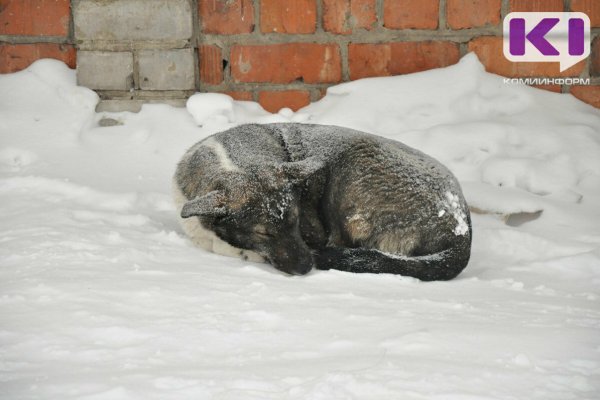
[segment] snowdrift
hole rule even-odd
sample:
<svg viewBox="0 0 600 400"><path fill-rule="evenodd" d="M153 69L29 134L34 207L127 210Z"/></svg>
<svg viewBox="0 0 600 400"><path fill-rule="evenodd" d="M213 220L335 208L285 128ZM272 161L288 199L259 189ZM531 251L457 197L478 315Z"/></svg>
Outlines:
<svg viewBox="0 0 600 400"><path fill-rule="evenodd" d="M486 73L474 56L465 56L457 66L398 77L365 79L332 87L324 98L295 113L285 109L273 115L252 102L239 102L220 94L195 94L185 110L162 105L145 105L140 113L94 113L98 98L92 91L75 85L75 72L54 60L40 60L24 71L0 77L0 393L6 399L425 399L593 399L600 394L600 112L572 97L504 83L500 77ZM177 161L189 146L212 133L241 123L289 121L342 125L396 139L436 157L458 176L473 211L474 244L470 266L452 282L423 283L399 276L350 274L336 271L315 271L304 277L288 277L267 266L223 257L194 248L179 229L170 195L170 180Z"/></svg>

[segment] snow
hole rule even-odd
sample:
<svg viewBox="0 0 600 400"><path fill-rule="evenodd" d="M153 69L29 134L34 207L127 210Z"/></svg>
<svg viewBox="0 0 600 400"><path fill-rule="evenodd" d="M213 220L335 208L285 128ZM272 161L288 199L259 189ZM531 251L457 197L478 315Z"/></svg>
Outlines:
<svg viewBox="0 0 600 400"><path fill-rule="evenodd" d="M404 76L366 79L332 87L325 98L297 112L268 113L255 103L234 101L217 94L196 94L185 110L162 105L145 105L140 113L94 113L97 95L76 85L74 72L58 61L40 60L24 71L0 77L0 392L5 399L462 399L596 399L600 393L600 112L572 97L504 83L500 77L486 73L473 56L467 56L456 66ZM398 139L437 158L455 172L473 209L473 254L468 268L454 281L425 283L398 276L316 271L302 277L285 276L269 266L224 257L195 248L181 232L170 193L170 181L177 161L191 145L210 134L241 123L280 121L338 124ZM117 125L101 127L101 119L113 119Z"/></svg>
<svg viewBox="0 0 600 400"><path fill-rule="evenodd" d="M459 196L449 191L445 192L446 200L444 205L447 210L451 212L457 223L457 224L453 231L457 235L466 235L469 231L469 227L467 223L467 216L465 212L460 208L459 203ZM438 214L439 217L441 217L445 214L445 210L443 208Z"/></svg>

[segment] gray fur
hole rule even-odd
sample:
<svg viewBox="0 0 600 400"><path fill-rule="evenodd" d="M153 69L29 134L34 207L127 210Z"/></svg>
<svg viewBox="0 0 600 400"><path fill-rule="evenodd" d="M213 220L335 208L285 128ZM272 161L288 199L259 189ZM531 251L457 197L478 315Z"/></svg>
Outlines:
<svg viewBox="0 0 600 400"><path fill-rule="evenodd" d="M399 142L341 127L290 123L286 124L242 125L214 135L198 143L187 152L178 166L174 180L178 189L188 201L182 208L182 218L193 217L205 228L236 248L254 251L272 263L277 268L290 274L305 274L314 267L321 269L337 269L356 272L392 273L410 276L425 280L451 280L464 269L469 259L472 234L469 211L458 182L448 169L432 158Z"/></svg>

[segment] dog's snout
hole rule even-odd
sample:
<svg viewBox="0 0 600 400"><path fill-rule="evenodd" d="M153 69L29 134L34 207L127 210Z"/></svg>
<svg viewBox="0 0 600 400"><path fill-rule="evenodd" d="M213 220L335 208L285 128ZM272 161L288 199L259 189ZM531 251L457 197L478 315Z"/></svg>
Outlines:
<svg viewBox="0 0 600 400"><path fill-rule="evenodd" d="M302 244L295 247L281 247L273 252L270 258L272 264L278 269L286 273L293 275L305 275L313 269L315 265L314 259L312 254L306 245Z"/></svg>

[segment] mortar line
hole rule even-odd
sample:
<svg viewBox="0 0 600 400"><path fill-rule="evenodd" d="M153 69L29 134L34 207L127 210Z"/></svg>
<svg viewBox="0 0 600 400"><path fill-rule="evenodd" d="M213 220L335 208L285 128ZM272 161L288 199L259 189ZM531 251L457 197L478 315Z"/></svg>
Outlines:
<svg viewBox="0 0 600 400"><path fill-rule="evenodd" d="M201 86L200 75L200 62L199 39L200 32L199 17L199 7L198 0L191 0L190 7L191 7L192 27L192 36L190 42L194 52L194 79L195 89L199 91Z"/></svg>
<svg viewBox="0 0 600 400"><path fill-rule="evenodd" d="M68 33L69 43L73 44L75 43L74 36L74 1L72 0L69 3L70 10L69 13L69 18L70 18L69 22Z"/></svg>
<svg viewBox="0 0 600 400"><path fill-rule="evenodd" d="M0 42L10 44L31 44L42 43L65 44L73 44L73 43L68 36L42 36L20 35L0 35Z"/></svg>
<svg viewBox="0 0 600 400"><path fill-rule="evenodd" d="M510 11L510 7L509 0L502 0L501 5L501 13L500 15L501 19L500 23L502 24L504 19L506 16Z"/></svg>
<svg viewBox="0 0 600 400"><path fill-rule="evenodd" d="M380 31L378 30L384 29L384 0L377 0L376 3L376 15L377 19L375 31Z"/></svg>
<svg viewBox="0 0 600 400"><path fill-rule="evenodd" d="M321 33L325 31L324 29L323 18L323 4L322 0L317 0L316 5L316 18L315 33Z"/></svg>
<svg viewBox="0 0 600 400"><path fill-rule="evenodd" d="M446 0L440 0L438 4L439 4L438 21L438 26L437 30L440 31L446 31L448 30L447 19L447 5Z"/></svg>
<svg viewBox="0 0 600 400"><path fill-rule="evenodd" d="M261 15L261 1L259 0L253 0L254 12L254 25L251 34L260 34L261 32L261 23L260 19Z"/></svg>
<svg viewBox="0 0 600 400"><path fill-rule="evenodd" d="M135 94L135 90L140 90L140 84L139 63L139 57L138 50L132 49L133 61L133 86L134 92Z"/></svg>

